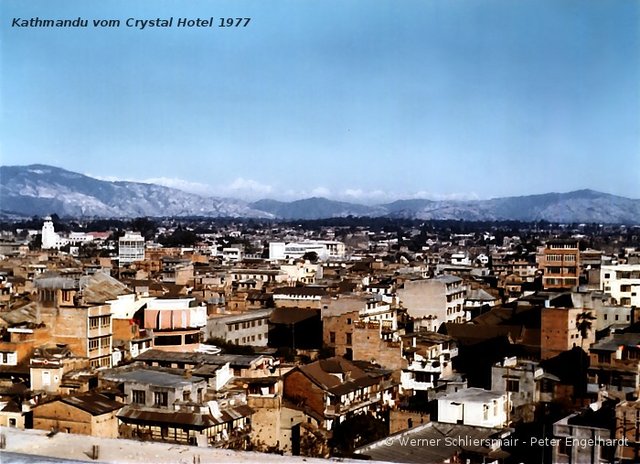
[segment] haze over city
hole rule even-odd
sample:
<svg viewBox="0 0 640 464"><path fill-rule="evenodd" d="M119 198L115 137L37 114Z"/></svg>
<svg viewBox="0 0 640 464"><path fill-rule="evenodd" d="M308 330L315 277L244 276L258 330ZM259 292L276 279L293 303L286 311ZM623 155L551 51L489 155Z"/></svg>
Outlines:
<svg viewBox="0 0 640 464"><path fill-rule="evenodd" d="M265 198L290 199L318 196L369 203L405 198L462 199L532 194L588 188L638 199L640 62L638 53L640 9L638 2L552 1L449 1L365 2L146 2L8 2L0 10L3 72L0 135L3 141L0 161L3 165L50 164L101 178L155 182L197 193L251 199ZM124 25L126 18L231 17L252 18L246 28L137 28ZM119 19L124 23L118 28L10 28L13 18L58 18Z"/></svg>

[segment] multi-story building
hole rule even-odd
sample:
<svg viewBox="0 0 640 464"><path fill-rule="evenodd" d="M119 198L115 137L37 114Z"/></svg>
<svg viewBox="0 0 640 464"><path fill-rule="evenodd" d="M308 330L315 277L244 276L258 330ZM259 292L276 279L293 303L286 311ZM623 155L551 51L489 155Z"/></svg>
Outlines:
<svg viewBox="0 0 640 464"><path fill-rule="evenodd" d="M141 234L137 233L126 232L125 235L119 238L118 256L120 265L126 264L130 264L137 261L143 261L145 258L145 240Z"/></svg>
<svg viewBox="0 0 640 464"><path fill-rule="evenodd" d="M532 422L535 418L536 408L539 402L551 402L554 398L554 389L556 384L560 379L543 371L538 362L514 358L506 358L492 366L491 385L491 390L509 393L509 402L507 410L509 415L509 421L519 421Z"/></svg>
<svg viewBox="0 0 640 464"><path fill-rule="evenodd" d="M210 316L207 321L207 326L206 330L207 338L216 338L224 340L229 343L233 343L241 345L263 346L267 346L268 342L268 323L273 309L262 309L260 310L251 310L237 314L218 314Z"/></svg>
<svg viewBox="0 0 640 464"><path fill-rule="evenodd" d="M144 327L152 332L153 345L156 349L172 351L196 351L200 346L202 329L207 323L207 312L205 306L198 306L194 298L158 298L148 302L144 312Z"/></svg>
<svg viewBox="0 0 640 464"><path fill-rule="evenodd" d="M459 353L455 342L451 337L433 332L422 331L418 333L408 334L402 337L404 344L404 354L409 364L401 372L401 391L413 394L435 388L440 378L451 376L453 372L452 365L452 360Z"/></svg>
<svg viewBox="0 0 640 464"><path fill-rule="evenodd" d="M576 239L552 239L547 242L538 257L539 261L538 263L539 267L543 272L543 287L546 289L571 289L579 286L580 264L580 258L579 241Z"/></svg>
<svg viewBox="0 0 640 464"><path fill-rule="evenodd" d="M556 356L563 352L571 349L575 347L581 347L586 350L595 340L595 327L582 331L580 328L580 319L583 317L591 317L595 320L593 313L582 308L544 307L541 312L541 339L540 343L541 351L541 359L547 359Z"/></svg>
<svg viewBox="0 0 640 464"><path fill-rule="evenodd" d="M91 367L111 367L112 341L112 326L110 305L106 303L105 299L115 297L113 293L105 289L101 280L102 275L98 274L77 279L56 274L42 276L36 280L36 286L38 290L39 301L42 306L41 316L44 323L51 328L51 340L55 343L65 344L77 356L83 356L89 358ZM102 286L104 291L100 291Z"/></svg>
<svg viewBox="0 0 640 464"><path fill-rule="evenodd" d="M360 411L375 411L380 412L386 406L393 406L397 393L397 384L390 378L390 373L372 372L367 372L349 361L341 357L332 357L296 367L284 375L284 398L296 404L302 404L306 414L317 427L326 431L331 430L334 424L344 421L347 417Z"/></svg>
<svg viewBox="0 0 640 464"><path fill-rule="evenodd" d="M620 444L617 453L621 463L626 464L632 464L640 462L640 399L633 401L623 401L616 406L616 421L615 438Z"/></svg>
<svg viewBox="0 0 640 464"><path fill-rule="evenodd" d="M573 413L553 424L553 434L555 439L551 441L552 447L552 462L560 464L579 463L585 463L602 464L614 462L616 447L614 435L615 419L615 411L612 402L607 402L603 404L595 403L585 410Z"/></svg>
<svg viewBox="0 0 640 464"><path fill-rule="evenodd" d="M609 294L614 299L614 303L625 307L640 306L640 264L619 264L615 265L602 265L600 271L600 280L601 290L605 293Z"/></svg>
<svg viewBox="0 0 640 464"><path fill-rule="evenodd" d="M431 279L406 280L397 292L398 297L411 317L416 318L432 317L437 319L438 323L449 322L463 322L469 320L469 314L464 308L466 289L461 278L453 276L446 275Z"/></svg>
<svg viewBox="0 0 640 464"><path fill-rule="evenodd" d="M332 298L324 302L321 312L323 332L323 345L333 349L335 354L339 356L344 356L348 359L352 359L353 353L353 341L354 323L359 320L360 312L366 303L366 298L354 295L340 295L336 298Z"/></svg>
<svg viewBox="0 0 640 464"><path fill-rule="evenodd" d="M626 399L627 394L637 394L640 384L640 333L616 333L593 344L589 351L590 360L588 372L589 384L589 390L594 393L605 389L608 396Z"/></svg>

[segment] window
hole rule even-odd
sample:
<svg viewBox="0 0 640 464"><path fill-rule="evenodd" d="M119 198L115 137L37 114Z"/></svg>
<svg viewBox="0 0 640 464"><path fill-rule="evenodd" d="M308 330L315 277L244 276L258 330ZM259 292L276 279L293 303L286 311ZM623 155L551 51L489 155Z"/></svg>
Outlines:
<svg viewBox="0 0 640 464"><path fill-rule="evenodd" d="M132 390L132 403L137 404L142 404L142 405L146 404L146 395L144 390Z"/></svg>
<svg viewBox="0 0 640 464"><path fill-rule="evenodd" d="M347 333L346 336L346 343L347 345L351 345L352 343L352 335L351 333Z"/></svg>
<svg viewBox="0 0 640 464"><path fill-rule="evenodd" d="M335 343L336 339L336 333L334 332L330 332L329 335L330 343Z"/></svg>
<svg viewBox="0 0 640 464"><path fill-rule="evenodd" d="M519 380L517 379L507 379L506 382L506 391L511 392L519 392Z"/></svg>
<svg viewBox="0 0 640 464"><path fill-rule="evenodd" d="M154 392L154 405L157 406L167 406L168 404L168 393L166 392Z"/></svg>
<svg viewBox="0 0 640 464"><path fill-rule="evenodd" d="M186 334L185 337L185 344L195 344L200 342L200 333L194 333L192 334Z"/></svg>
<svg viewBox="0 0 640 464"><path fill-rule="evenodd" d="M610 361L610 354L608 353L598 353L598 362L601 363L609 363Z"/></svg>
<svg viewBox="0 0 640 464"><path fill-rule="evenodd" d="M558 453L563 455L570 456L571 454L571 441L566 438L562 438L564 439L560 439L560 441L558 449Z"/></svg>
<svg viewBox="0 0 640 464"><path fill-rule="evenodd" d="M156 336L154 340L154 345L159 346L182 345L182 340L180 335L170 335L168 336Z"/></svg>
<svg viewBox="0 0 640 464"><path fill-rule="evenodd" d="M89 328L91 329L95 329L99 327L99 317L90 317L89 320Z"/></svg>
<svg viewBox="0 0 640 464"><path fill-rule="evenodd" d="M347 318L347 324L350 325L352 324L352 320L351 318Z"/></svg>

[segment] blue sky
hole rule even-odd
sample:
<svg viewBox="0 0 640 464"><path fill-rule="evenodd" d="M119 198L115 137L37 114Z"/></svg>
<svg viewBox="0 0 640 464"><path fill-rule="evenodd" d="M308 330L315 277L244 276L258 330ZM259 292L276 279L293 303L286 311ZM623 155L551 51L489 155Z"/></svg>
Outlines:
<svg viewBox="0 0 640 464"><path fill-rule="evenodd" d="M1 1L0 162L5 165L45 163L107 179L151 180L197 192L254 199L265 197L288 199L317 195L372 203L398 198L485 198L590 188L640 199L640 2L607 0L479 0L154 1ZM12 19L37 17L44 19L125 19L252 17L247 28L120 28L47 29L10 27Z"/></svg>

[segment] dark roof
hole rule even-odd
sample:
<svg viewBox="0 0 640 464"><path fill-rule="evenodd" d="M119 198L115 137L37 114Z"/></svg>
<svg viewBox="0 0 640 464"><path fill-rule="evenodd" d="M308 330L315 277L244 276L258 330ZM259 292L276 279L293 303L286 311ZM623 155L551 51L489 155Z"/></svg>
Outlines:
<svg viewBox="0 0 640 464"><path fill-rule="evenodd" d="M271 314L268 322L275 324L295 324L316 317L320 317L320 309L294 308L276 308Z"/></svg>
<svg viewBox="0 0 640 464"><path fill-rule="evenodd" d="M606 351L613 352L617 351L619 347L628 347L637 348L640 344L640 333L615 333L606 338L599 341L592 345L590 349L592 351Z"/></svg>
<svg viewBox="0 0 640 464"><path fill-rule="evenodd" d="M445 328L446 334L459 341L466 344L473 344L485 340L498 337L510 337L512 341L520 340L524 333L525 328L522 326L496 325L486 325L463 323L446 323L442 325Z"/></svg>
<svg viewBox="0 0 640 464"><path fill-rule="evenodd" d="M60 401L64 403L75 407L84 411L88 412L94 416L101 415L121 408L124 406L121 402L114 401L101 394L90 392L61 398Z"/></svg>
<svg viewBox="0 0 640 464"><path fill-rule="evenodd" d="M190 429L201 430L241 418L251 416L254 412L248 405L241 405L220 410L220 416L215 417L210 414L206 414L180 411L164 410L155 408L131 406L124 407L116 416L125 423L133 423L140 424L149 423L175 425Z"/></svg>
<svg viewBox="0 0 640 464"><path fill-rule="evenodd" d="M273 295L287 295L310 296L323 296L327 294L323 288L317 287L281 287L273 290Z"/></svg>
<svg viewBox="0 0 640 464"><path fill-rule="evenodd" d="M343 395L360 388L376 384L380 382L380 375L370 374L364 371L353 363L341 357L337 356L326 359L322 359L306 365L300 366L298 369L312 381L325 391L337 396ZM334 374L341 374L344 380L342 380Z"/></svg>
<svg viewBox="0 0 640 464"><path fill-rule="evenodd" d="M9 401L1 411L4 412L8 412L17 413L22 412L22 409L20 405L14 401Z"/></svg>

